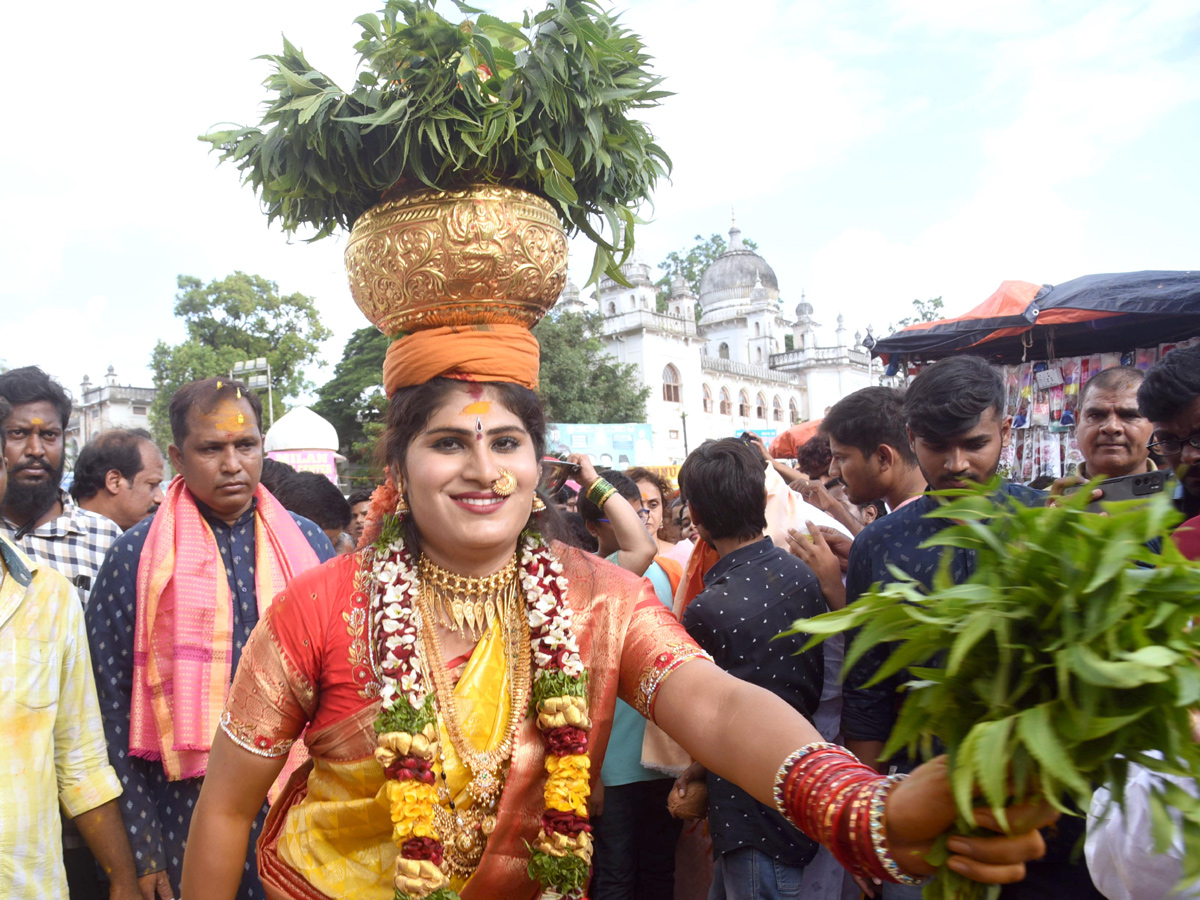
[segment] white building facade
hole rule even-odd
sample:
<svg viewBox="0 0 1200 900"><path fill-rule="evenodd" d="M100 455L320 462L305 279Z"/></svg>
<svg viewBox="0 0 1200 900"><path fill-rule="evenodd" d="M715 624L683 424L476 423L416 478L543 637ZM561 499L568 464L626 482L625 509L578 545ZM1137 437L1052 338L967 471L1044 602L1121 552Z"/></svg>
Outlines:
<svg viewBox="0 0 1200 900"><path fill-rule="evenodd" d="M601 336L610 355L620 362L634 365L649 391L646 421L652 425L655 460L662 465L677 465L700 442L754 431L769 439L794 423L820 417L827 406L869 383L869 355L863 347L846 342L840 316L837 345L819 347L811 306L802 300L795 321L784 313L776 275L766 261L743 245L740 230L733 226L727 250L702 275L699 302L701 313L698 323L694 314L697 300L681 278L673 282L666 313L656 312L656 291L649 266L633 260L621 267L632 288L602 277L592 305L580 299L578 290L568 283L559 308L574 311L599 311L602 318ZM795 350L786 350L786 336L792 334Z"/></svg>
<svg viewBox="0 0 1200 900"><path fill-rule="evenodd" d="M149 430L149 411L156 395L156 389L152 387L137 387L119 384L114 367L110 365L102 383L93 384L86 374L81 384L79 400L75 404L70 438L76 441L75 452L100 432L113 428L140 428Z"/></svg>

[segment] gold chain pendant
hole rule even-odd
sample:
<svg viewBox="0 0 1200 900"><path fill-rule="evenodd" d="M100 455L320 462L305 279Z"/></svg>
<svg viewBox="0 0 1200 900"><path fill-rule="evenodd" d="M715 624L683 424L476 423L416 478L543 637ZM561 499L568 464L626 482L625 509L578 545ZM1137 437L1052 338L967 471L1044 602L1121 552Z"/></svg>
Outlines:
<svg viewBox="0 0 1200 900"><path fill-rule="evenodd" d="M443 778L438 784L439 801L434 810L436 827L444 842L446 871L467 878L476 870L496 823L495 812L498 807L518 729L526 714L531 683L531 664L528 622L515 577L511 579L496 598L489 596L475 620L480 628L487 624L489 602L492 607L493 623L501 628L505 651L505 677L509 686L510 701L503 738L489 751L478 750L463 733L450 680L435 625L446 623L440 614L458 610L435 593L434 580L441 571L430 565L435 578L427 580L423 559L418 604L421 653L433 680L435 708L457 754L473 775L466 789L477 805L465 810L449 807L452 799ZM508 567L487 579L469 579L445 573L451 579L479 582L494 580L510 571L515 575L516 559ZM456 594L454 603L461 604L463 618L468 621L474 612L470 603Z"/></svg>

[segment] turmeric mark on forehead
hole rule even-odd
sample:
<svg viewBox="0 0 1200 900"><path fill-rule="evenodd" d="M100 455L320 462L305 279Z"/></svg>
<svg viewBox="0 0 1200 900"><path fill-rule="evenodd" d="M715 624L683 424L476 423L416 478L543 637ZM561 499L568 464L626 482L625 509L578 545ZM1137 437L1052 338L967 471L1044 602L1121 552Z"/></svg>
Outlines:
<svg viewBox="0 0 1200 900"><path fill-rule="evenodd" d="M491 402L480 400L471 403L464 407L460 414L466 416L474 415L479 416L486 415L490 412Z"/></svg>
<svg viewBox="0 0 1200 900"><path fill-rule="evenodd" d="M34 416L36 417L32 417L30 421L32 426L40 426L44 424L43 420L39 417Z"/></svg>

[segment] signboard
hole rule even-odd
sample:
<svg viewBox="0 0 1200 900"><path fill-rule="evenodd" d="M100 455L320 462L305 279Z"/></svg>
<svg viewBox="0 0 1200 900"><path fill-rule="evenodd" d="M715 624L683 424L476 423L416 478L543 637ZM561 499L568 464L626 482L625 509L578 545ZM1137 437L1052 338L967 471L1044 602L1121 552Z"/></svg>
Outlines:
<svg viewBox="0 0 1200 900"><path fill-rule="evenodd" d="M299 472L313 472L323 475L337 486L336 454L332 450L278 450L268 452L267 457L290 466Z"/></svg>
<svg viewBox="0 0 1200 900"><path fill-rule="evenodd" d="M631 466L646 465L654 460L652 426L644 423L618 423L614 424L549 424L547 432L547 452L554 455L576 453L589 455L598 467L602 466L623 469Z"/></svg>

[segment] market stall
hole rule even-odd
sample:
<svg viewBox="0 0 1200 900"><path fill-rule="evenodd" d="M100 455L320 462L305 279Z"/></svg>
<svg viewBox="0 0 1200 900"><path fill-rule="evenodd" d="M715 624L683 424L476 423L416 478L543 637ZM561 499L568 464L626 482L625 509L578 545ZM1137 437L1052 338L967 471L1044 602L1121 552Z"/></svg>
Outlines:
<svg viewBox="0 0 1200 900"><path fill-rule="evenodd" d="M914 325L878 341L871 352L883 360L889 374L911 379L923 365L961 352L978 355L1001 367L1007 387L1007 411L1014 419L1013 439L1001 464L1011 478L1025 482L1073 473L1082 459L1073 435L1079 389L1091 376L1108 367L1123 365L1147 369L1171 349L1200 341L1200 271L1146 271L1086 276L1056 285L1037 286L1027 282L1007 281L982 304L960 317Z"/></svg>

